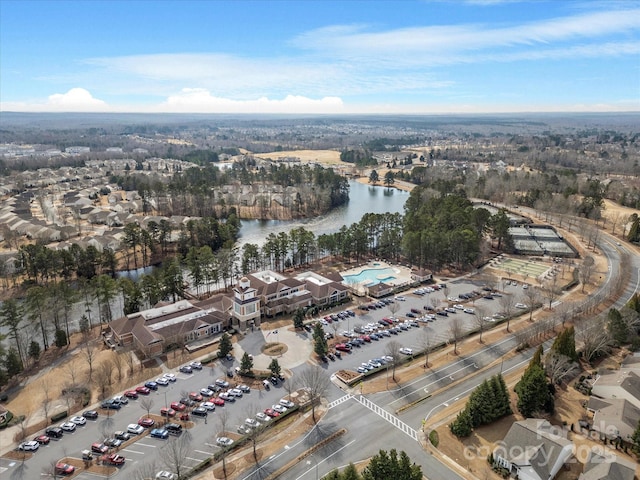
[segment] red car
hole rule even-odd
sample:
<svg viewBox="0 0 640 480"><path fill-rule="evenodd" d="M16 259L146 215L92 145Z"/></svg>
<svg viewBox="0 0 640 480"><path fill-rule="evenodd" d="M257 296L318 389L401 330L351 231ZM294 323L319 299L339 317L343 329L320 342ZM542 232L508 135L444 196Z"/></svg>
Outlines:
<svg viewBox="0 0 640 480"><path fill-rule="evenodd" d="M279 413L274 410L270 408L268 408L264 410L264 413L270 417L274 418L280 416L280 413Z"/></svg>
<svg viewBox="0 0 640 480"><path fill-rule="evenodd" d="M71 465L64 463L57 463L55 466L55 473L59 475L69 475L74 473L75 469L75 467Z"/></svg>
<svg viewBox="0 0 640 480"><path fill-rule="evenodd" d="M190 392L189 394L189 398L192 400L199 402L203 401L203 396L200 394L196 392Z"/></svg>
<svg viewBox="0 0 640 480"><path fill-rule="evenodd" d="M124 396L128 398L135 399L139 398L138 397L138 392L135 390L128 390L124 392Z"/></svg>
<svg viewBox="0 0 640 480"><path fill-rule="evenodd" d="M175 410L176 411L184 411L186 408L187 407L183 404L179 402L172 402L170 405L171 409Z"/></svg>
<svg viewBox="0 0 640 480"><path fill-rule="evenodd" d="M108 452L109 448L108 446L102 443L93 443L91 446L91 451L96 453L103 454Z"/></svg>
<svg viewBox="0 0 640 480"><path fill-rule="evenodd" d="M224 399L223 399L219 397L216 397L211 400L214 405L219 406L224 406L225 402Z"/></svg>
<svg viewBox="0 0 640 480"><path fill-rule="evenodd" d="M104 455L102 458L103 463L107 464L116 465L123 465L125 462L125 458L122 456L118 454L112 453L114 454Z"/></svg>
<svg viewBox="0 0 640 480"><path fill-rule="evenodd" d="M50 440L50 437L46 435L40 435L32 439L42 445L46 445L49 444Z"/></svg>
<svg viewBox="0 0 640 480"><path fill-rule="evenodd" d="M154 420L148 417L143 417L145 418L141 418L138 422L138 425L143 426L141 427L149 428L154 426L155 422Z"/></svg>
<svg viewBox="0 0 640 480"><path fill-rule="evenodd" d="M161 416L173 417L176 415L176 411L174 409L166 407L164 407L160 409L160 412Z"/></svg>
<svg viewBox="0 0 640 480"><path fill-rule="evenodd" d="M134 390L138 393L144 395L148 395L150 394L150 390L148 387L144 386L139 386Z"/></svg>

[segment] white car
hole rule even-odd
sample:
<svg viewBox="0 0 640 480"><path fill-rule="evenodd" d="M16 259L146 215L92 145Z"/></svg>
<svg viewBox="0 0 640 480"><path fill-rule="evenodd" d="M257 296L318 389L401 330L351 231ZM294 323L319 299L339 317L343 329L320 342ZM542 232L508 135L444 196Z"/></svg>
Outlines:
<svg viewBox="0 0 640 480"><path fill-rule="evenodd" d="M129 403L128 398L122 395L119 395L112 398L113 403L114 402L116 402L122 405L126 405Z"/></svg>
<svg viewBox="0 0 640 480"><path fill-rule="evenodd" d="M258 412L256 415L256 419L257 419L261 422L268 422L271 418L263 412Z"/></svg>
<svg viewBox="0 0 640 480"><path fill-rule="evenodd" d="M473 314L471 315L475 314L475 313L474 309L470 308L464 308L463 311L468 314Z"/></svg>
<svg viewBox="0 0 640 480"><path fill-rule="evenodd" d="M453 307L454 308L458 310L464 310L464 306L461 304L457 304L453 305Z"/></svg>
<svg viewBox="0 0 640 480"><path fill-rule="evenodd" d="M227 447L225 446L229 446L233 444L233 440L227 437L217 437L216 439L216 443L220 446Z"/></svg>
<svg viewBox="0 0 640 480"><path fill-rule="evenodd" d="M70 421L71 422L77 425L85 425L86 423L86 419L82 416L74 416L69 419Z"/></svg>
<svg viewBox="0 0 640 480"><path fill-rule="evenodd" d="M291 401L283 398L279 401L280 405L281 405L287 408L292 408L296 405Z"/></svg>
<svg viewBox="0 0 640 480"><path fill-rule="evenodd" d="M175 480L177 479L177 475L173 473L166 471L160 471L156 474L155 479L158 480Z"/></svg>
<svg viewBox="0 0 640 480"><path fill-rule="evenodd" d="M271 408L275 411L282 414L283 412L284 414L287 410L287 408L283 406L278 404L274 404Z"/></svg>
<svg viewBox="0 0 640 480"><path fill-rule="evenodd" d="M233 388L229 390L228 389L228 393L234 396L239 398L243 397L243 394L241 390L237 388Z"/></svg>
<svg viewBox="0 0 640 480"><path fill-rule="evenodd" d="M169 380L167 378L163 377L159 377L154 381L158 384L163 386L167 386L169 384ZM162 473L161 471L160 473ZM167 473L169 473L168 471Z"/></svg>
<svg viewBox="0 0 640 480"><path fill-rule="evenodd" d="M401 347L399 350L400 353L407 355L411 355L413 354L413 350L411 348L405 347Z"/></svg>
<svg viewBox="0 0 640 480"><path fill-rule="evenodd" d="M207 388L203 388L200 390L200 394L205 397L210 397L214 395L214 392L211 390Z"/></svg>
<svg viewBox="0 0 640 480"><path fill-rule="evenodd" d="M170 382L176 382L177 379L176 378L175 374L171 373L165 373L163 376L163 378L165 378Z"/></svg>
<svg viewBox="0 0 640 480"><path fill-rule="evenodd" d="M251 418L247 418L245 421L245 424L250 427L255 429L256 428L260 426L260 423L255 419Z"/></svg>
<svg viewBox="0 0 640 480"><path fill-rule="evenodd" d="M126 430L130 433L138 435L142 434L144 432L144 428L141 426L137 424L129 424Z"/></svg>
<svg viewBox="0 0 640 480"><path fill-rule="evenodd" d="M215 404L211 403L213 402L205 401L199 405L209 411L214 411L215 409Z"/></svg>
<svg viewBox="0 0 640 480"><path fill-rule="evenodd" d="M400 301L404 301L407 299L403 296L398 296L394 298L396 299L394 300Z"/></svg>
<svg viewBox="0 0 640 480"><path fill-rule="evenodd" d="M76 424L72 422L65 422L58 426L62 429L62 430L68 432L72 432L76 430Z"/></svg>
<svg viewBox="0 0 640 480"><path fill-rule="evenodd" d="M39 442L35 441L28 441L20 444L18 448L22 451L37 451L39 447Z"/></svg>
<svg viewBox="0 0 640 480"><path fill-rule="evenodd" d="M526 309L528 308L527 305L526 305L522 303L516 303L515 306L515 308L522 309Z"/></svg>

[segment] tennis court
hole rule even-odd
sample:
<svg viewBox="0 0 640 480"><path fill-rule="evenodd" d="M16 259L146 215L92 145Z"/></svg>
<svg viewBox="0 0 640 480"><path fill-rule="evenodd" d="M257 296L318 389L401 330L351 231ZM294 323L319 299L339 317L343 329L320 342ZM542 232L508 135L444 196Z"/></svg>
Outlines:
<svg viewBox="0 0 640 480"><path fill-rule="evenodd" d="M533 277L539 277L549 270L550 266L545 264L539 263L534 261L508 258L504 258L500 264L496 266L498 268L508 273L515 274L525 275Z"/></svg>

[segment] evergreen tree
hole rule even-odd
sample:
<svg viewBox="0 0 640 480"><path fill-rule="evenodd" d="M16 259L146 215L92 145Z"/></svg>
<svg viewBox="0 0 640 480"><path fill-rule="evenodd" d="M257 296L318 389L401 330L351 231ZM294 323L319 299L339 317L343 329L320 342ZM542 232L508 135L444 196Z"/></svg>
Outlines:
<svg viewBox="0 0 640 480"><path fill-rule="evenodd" d="M243 375L247 375L251 373L254 365L253 360L247 352L245 352L241 360L240 369L240 374Z"/></svg>
<svg viewBox="0 0 640 480"><path fill-rule="evenodd" d="M317 355L321 357L327 354L328 350L328 346L324 331L321 324L318 321L314 326L313 332L314 346L314 351Z"/></svg>
<svg viewBox="0 0 640 480"><path fill-rule="evenodd" d="M543 367L536 364L530 364L520 381L515 385L515 390L518 395L517 407L521 414L528 418L533 416L536 412L543 411L553 413L554 406L553 393L544 371Z"/></svg>
<svg viewBox="0 0 640 480"><path fill-rule="evenodd" d="M61 329L57 329L55 332L55 344L58 348L62 348L68 344L67 337L65 331Z"/></svg>
<svg viewBox="0 0 640 480"><path fill-rule="evenodd" d="M607 318L608 319L607 328L611 336L617 345L623 345L629 342L630 336L630 332L627 324L624 320L620 311L614 308L611 308L608 313Z"/></svg>
<svg viewBox="0 0 640 480"><path fill-rule="evenodd" d="M41 352L41 348L39 343L37 341L33 340L30 344L28 350L28 354L31 359L36 360L40 357Z"/></svg>
<svg viewBox="0 0 640 480"><path fill-rule="evenodd" d="M231 341L231 337L225 332L220 339L219 346L218 357L222 358L227 356L226 355L232 352L233 348Z"/></svg>
<svg viewBox="0 0 640 480"><path fill-rule="evenodd" d="M303 328L304 324L304 313L302 309L298 308L295 312L293 318L294 328L299 329Z"/></svg>
<svg viewBox="0 0 640 480"><path fill-rule="evenodd" d="M422 480L423 477L421 469L418 465L411 463L406 453L402 451L399 456L394 448L388 453L381 449L378 454L372 457L367 467L362 471L362 480L387 480L391 479L414 480Z"/></svg>
<svg viewBox="0 0 640 480"><path fill-rule="evenodd" d="M277 359L273 358L268 367L272 374L272 376L279 377L281 373L281 368Z"/></svg>
<svg viewBox="0 0 640 480"><path fill-rule="evenodd" d="M353 463L350 463L341 474L341 480L361 480L361 477Z"/></svg>
<svg viewBox="0 0 640 480"><path fill-rule="evenodd" d="M561 332L556 338L551 348L553 350L559 355L563 355L567 357L572 361L577 361L578 357L575 346L575 331L573 326Z"/></svg>
<svg viewBox="0 0 640 480"><path fill-rule="evenodd" d="M473 427L471 415L468 408L466 406L457 416L455 420L449 425L450 431L456 436L460 438L469 436L472 432Z"/></svg>
<svg viewBox="0 0 640 480"><path fill-rule="evenodd" d="M632 441L632 449L635 454L639 457L640 457L640 421L639 419L637 427L633 434L631 439Z"/></svg>
<svg viewBox="0 0 640 480"><path fill-rule="evenodd" d="M11 347L7 353L5 360L5 368L9 377L10 378L18 374L23 370L23 366L16 349Z"/></svg>

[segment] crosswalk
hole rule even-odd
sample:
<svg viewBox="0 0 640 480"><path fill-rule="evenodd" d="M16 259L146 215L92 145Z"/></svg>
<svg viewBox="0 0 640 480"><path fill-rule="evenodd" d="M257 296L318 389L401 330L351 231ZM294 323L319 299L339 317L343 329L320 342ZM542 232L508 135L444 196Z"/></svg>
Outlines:
<svg viewBox="0 0 640 480"><path fill-rule="evenodd" d="M354 397L359 403L368 408L400 430L414 440L418 442L418 432L403 422L397 417L361 395L358 397Z"/></svg>
<svg viewBox="0 0 640 480"><path fill-rule="evenodd" d="M357 397L350 394L347 394L329 403L327 407L328 409L332 409L349 400L354 399L367 408L387 421L414 440L419 441L418 432L403 422L397 417L368 399L361 395Z"/></svg>

